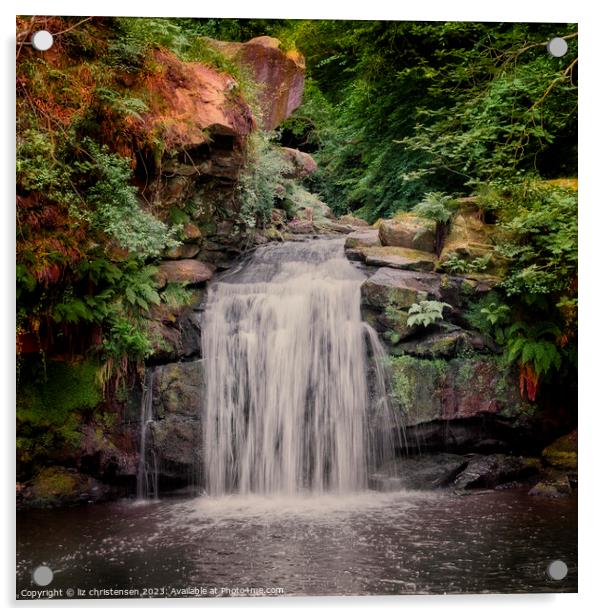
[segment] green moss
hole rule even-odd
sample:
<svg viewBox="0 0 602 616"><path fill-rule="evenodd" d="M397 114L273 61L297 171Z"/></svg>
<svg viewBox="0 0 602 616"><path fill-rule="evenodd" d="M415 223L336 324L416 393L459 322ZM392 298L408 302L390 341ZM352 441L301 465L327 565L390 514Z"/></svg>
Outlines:
<svg viewBox="0 0 602 616"><path fill-rule="evenodd" d="M82 436L79 428L82 420L82 412L94 410L102 402L102 394L97 378L98 365L90 361L75 363L48 361L45 376L39 374L37 379L31 377L18 389L16 411L18 436L17 441L18 462L25 463L34 462L38 458L66 448L73 449L80 445Z"/></svg>
<svg viewBox="0 0 602 616"><path fill-rule="evenodd" d="M392 394L395 399L400 405L406 415L406 421L410 424L422 423L436 419L440 416L442 400L440 390L443 386L448 368L448 363L440 359L419 359L406 355L391 358L390 363Z"/></svg>
<svg viewBox="0 0 602 616"><path fill-rule="evenodd" d="M575 431L558 439L543 450L542 455L545 461L550 465L554 467L569 470L577 470L577 436Z"/></svg>

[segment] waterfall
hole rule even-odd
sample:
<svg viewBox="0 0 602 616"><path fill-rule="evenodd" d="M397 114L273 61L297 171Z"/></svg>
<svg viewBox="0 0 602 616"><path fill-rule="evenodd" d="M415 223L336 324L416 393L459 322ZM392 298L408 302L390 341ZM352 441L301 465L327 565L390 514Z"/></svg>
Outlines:
<svg viewBox="0 0 602 616"><path fill-rule="evenodd" d="M366 488L369 468L394 452L390 429L396 423L386 395L382 361L384 353L374 330L362 321L360 311L360 288L365 276L346 260L341 240L317 240L313 242L273 244L258 248L249 263L210 286L202 326L202 349L205 365L204 467L206 488L210 494L241 493L280 493L348 491ZM371 396L369 378L372 370L375 374Z"/></svg>
<svg viewBox="0 0 602 616"><path fill-rule="evenodd" d="M140 426L140 438L139 461L137 479L137 499L145 499L151 496L158 499L158 473L156 457L153 449L148 447L148 438L151 431L151 425L153 421L153 394L154 372L153 368L146 370L141 403Z"/></svg>

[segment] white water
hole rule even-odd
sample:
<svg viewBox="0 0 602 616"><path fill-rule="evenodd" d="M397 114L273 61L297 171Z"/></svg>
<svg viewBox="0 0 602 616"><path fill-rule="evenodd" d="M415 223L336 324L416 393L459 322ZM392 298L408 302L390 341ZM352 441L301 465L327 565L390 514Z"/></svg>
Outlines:
<svg viewBox="0 0 602 616"><path fill-rule="evenodd" d="M142 396L140 422L140 451L137 482L137 497L139 500L147 498L151 496L158 499L158 471L154 449L148 447L148 438L153 418L153 394L154 372L153 368L149 368L146 373Z"/></svg>
<svg viewBox="0 0 602 616"><path fill-rule="evenodd" d="M392 456L394 416L387 400L382 359L385 355L374 331L360 319L360 289L364 276L345 259L342 241L320 240L307 243L287 243L259 248L244 268L211 286L202 326L202 343L206 388L205 393L204 454L205 484L210 494L294 494L302 492L352 491L366 488L369 468Z"/></svg>

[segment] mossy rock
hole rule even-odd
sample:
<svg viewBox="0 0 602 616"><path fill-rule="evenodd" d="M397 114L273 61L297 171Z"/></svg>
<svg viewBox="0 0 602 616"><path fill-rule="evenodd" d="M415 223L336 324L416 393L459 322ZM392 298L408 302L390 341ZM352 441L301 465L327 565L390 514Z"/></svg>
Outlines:
<svg viewBox="0 0 602 616"><path fill-rule="evenodd" d="M576 470L578 463L578 453L577 430L561 437L543 450L542 455L547 464L553 467L568 470Z"/></svg>
<svg viewBox="0 0 602 616"><path fill-rule="evenodd" d="M41 470L20 494L22 506L37 508L47 508L72 505L80 503L99 501L108 497L110 489L93 478L73 470L57 466L52 466Z"/></svg>

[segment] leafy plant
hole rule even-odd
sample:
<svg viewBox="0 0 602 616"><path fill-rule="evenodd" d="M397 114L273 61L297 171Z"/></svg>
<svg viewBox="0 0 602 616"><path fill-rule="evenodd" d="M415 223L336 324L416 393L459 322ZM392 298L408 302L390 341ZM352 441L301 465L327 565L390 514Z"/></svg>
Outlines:
<svg viewBox="0 0 602 616"><path fill-rule="evenodd" d="M438 321L443 319L443 311L445 307L452 308L448 303L435 301L421 301L420 303L416 303L411 306L408 311L408 317L407 324L411 327L415 325L426 327Z"/></svg>
<svg viewBox="0 0 602 616"><path fill-rule="evenodd" d="M271 215L278 188L282 181L284 175L292 170L291 164L286 161L270 140L270 135L262 132L253 136L249 145L248 160L244 172L240 174L238 187L241 203L241 217L246 226L252 228L265 226L271 219Z"/></svg>
<svg viewBox="0 0 602 616"><path fill-rule="evenodd" d="M419 216L426 218L435 222L435 251L438 256L441 253L447 232L448 226L456 206L455 202L450 196L440 192L430 192L425 194L423 200L414 207L412 211Z"/></svg>
<svg viewBox="0 0 602 616"><path fill-rule="evenodd" d="M534 401L538 392L541 377L549 372L553 368L559 371L562 361L562 357L556 342L561 335L561 331L556 325L549 323L542 323L536 326L529 326L522 322L516 322L506 331L507 341L505 357L508 363L518 363L520 368L520 381L521 393L526 394L530 401Z"/></svg>
<svg viewBox="0 0 602 616"><path fill-rule="evenodd" d="M468 261L459 257L458 253L450 253L447 257L443 265L444 269L453 274L463 274L467 273L470 269L470 265Z"/></svg>

